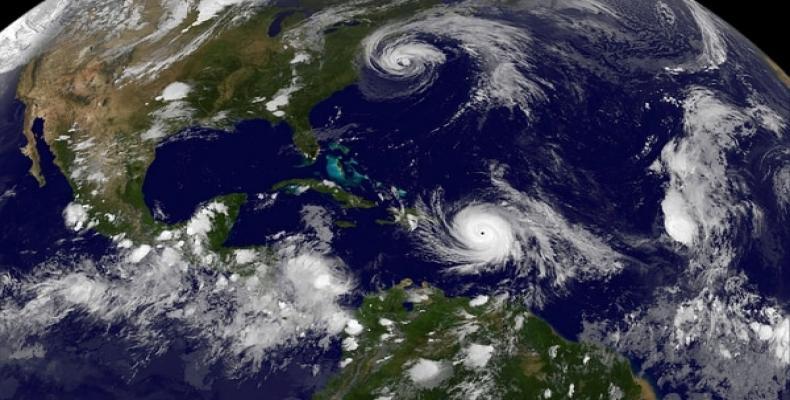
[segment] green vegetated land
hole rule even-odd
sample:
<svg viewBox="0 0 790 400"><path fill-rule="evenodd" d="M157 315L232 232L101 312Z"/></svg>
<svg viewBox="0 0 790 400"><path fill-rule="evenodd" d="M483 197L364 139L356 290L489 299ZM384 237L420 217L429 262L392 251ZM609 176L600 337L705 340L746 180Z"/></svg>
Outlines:
<svg viewBox="0 0 790 400"><path fill-rule="evenodd" d="M45 139L54 151L58 165L69 179L78 201L85 205L97 231L109 236L122 234L136 241L151 241L165 227L155 221L143 200L142 185L147 170L154 157L155 141L141 140L141 133L155 123L156 112L167 105L155 99L168 84L177 81L187 83L192 89L184 101L193 114L188 118L161 121L165 136L173 134L188 126L198 125L231 127L237 120L263 118L274 123L284 121L294 130L294 144L309 164L319 153L319 144L309 123L309 112L319 102L356 81L358 77L356 62L359 56L361 41L374 30L386 24L406 18L439 2L435 0L416 0L396 4L360 3L362 13L354 17L354 23L340 23L322 31L323 45L319 48L296 49L283 39L288 32L306 23L309 15L333 6L328 3L305 3L291 8L265 7L254 17L240 24L221 30L193 53L161 72L150 81L129 82L119 87L109 84L129 66L159 50L164 43L139 48L127 59L108 63L100 58L100 52L83 57L77 56L95 37L69 37L54 51L43 54L26 68L18 93L28 106L27 123L40 116L46 118ZM92 160L96 166L112 172L100 186L70 178L75 166L75 145L89 140L94 142L93 152L103 152L103 156ZM265 106L281 89L293 87L287 104L273 112ZM281 35L268 36L268 27L279 12L294 11L283 23ZM331 189L331 195L345 206L368 208L369 204ZM31 173L37 174L35 144L30 144L28 152L34 163ZM300 50L308 53L309 61L292 63ZM194 27L177 44L204 31ZM313 189L327 192L330 188L312 183ZM69 141L57 141L60 136L69 136ZM79 130L73 132L68 129L79 125ZM169 36L165 40L177 40Z"/></svg>
<svg viewBox="0 0 790 400"><path fill-rule="evenodd" d="M313 179L291 179L275 184L271 189L275 191L285 191L286 193L298 195L305 190L311 190L328 195L341 206L347 208L371 208L377 206L374 201L365 199L349 192L332 182Z"/></svg>
<svg viewBox="0 0 790 400"><path fill-rule="evenodd" d="M608 350L589 344L568 341L561 337L544 321L506 299L490 299L484 303L464 297L447 297L439 290L428 286L416 287L408 280L389 290L367 296L356 316L363 329L356 336L347 333L344 340L343 369L315 399L429 399L468 398L535 399L558 398L599 399L655 399L650 385L633 374L628 360Z"/></svg>
<svg viewBox="0 0 790 400"><path fill-rule="evenodd" d="M214 200L225 205L228 209L228 214L218 213L212 221L212 228L207 235L209 249L222 255L222 254L230 250L224 245L228 238L237 218L242 205L248 200L246 194L237 193L221 197Z"/></svg>

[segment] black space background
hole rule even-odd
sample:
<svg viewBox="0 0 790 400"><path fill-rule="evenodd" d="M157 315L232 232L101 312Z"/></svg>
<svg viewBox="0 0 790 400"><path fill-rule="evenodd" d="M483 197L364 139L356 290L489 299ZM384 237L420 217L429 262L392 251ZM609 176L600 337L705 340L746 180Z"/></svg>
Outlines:
<svg viewBox="0 0 790 400"><path fill-rule="evenodd" d="M730 0L697 0L702 4L731 24L754 43L787 72L790 67L789 60L790 46L786 42L790 34L788 15L784 10L786 5L785 1L765 0L738 1ZM4 1L0 9L1 18L0 23L0 29L5 27L27 11L36 5L40 1L24 0ZM655 1L653 0L632 0L636 1Z"/></svg>

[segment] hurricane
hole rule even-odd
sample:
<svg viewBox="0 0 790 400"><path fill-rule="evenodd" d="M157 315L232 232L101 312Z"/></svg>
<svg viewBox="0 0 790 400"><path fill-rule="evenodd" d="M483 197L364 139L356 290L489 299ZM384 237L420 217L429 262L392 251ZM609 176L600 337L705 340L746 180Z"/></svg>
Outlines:
<svg viewBox="0 0 790 400"><path fill-rule="evenodd" d="M453 214L448 222L447 216L443 214L439 203L435 203L435 217L430 219L423 233L425 240L443 261L454 264L456 269L469 272L482 267L502 265L512 261L519 261L522 257L521 241L524 239L522 230L512 224L516 220L508 209L491 204L481 203L471 204Z"/></svg>
<svg viewBox="0 0 790 400"><path fill-rule="evenodd" d="M0 32L0 399L229 398L439 398L778 399L790 394L790 81L785 68L697 0L397 1L145 0L46 0Z"/></svg>
<svg viewBox="0 0 790 400"><path fill-rule="evenodd" d="M373 37L365 42L365 50L366 54L376 55L365 59L366 66L381 81L376 85L368 85L367 94L372 97L385 98L410 96L422 92L432 84L438 75L438 68L446 61L446 57L442 50L429 43L421 41L413 35L405 35L390 41L377 40ZM375 86L386 86L394 87L394 90L380 90Z"/></svg>
<svg viewBox="0 0 790 400"><path fill-rule="evenodd" d="M445 272L456 274L483 274L508 269L513 276L531 280L530 292L541 293L546 290L561 294L566 284L573 280L603 279L622 270L629 259L618 252L596 232L585 226L571 222L547 201L519 191L511 186L503 177L504 166L493 166L492 170L491 187L487 192L498 195L452 201L445 200L441 188L432 193L429 202L419 202L420 220L414 234L423 257L446 266Z"/></svg>
<svg viewBox="0 0 790 400"><path fill-rule="evenodd" d="M423 92L440 78L441 67L452 59L447 57L462 54L471 59L478 71L466 105L459 109L464 110L477 105L516 108L528 114L530 104L545 98L545 90L552 88L550 84L532 75L533 67L531 58L515 55L529 54L530 38L526 29L496 21L449 12L432 12L419 15L408 21L385 26L374 32L363 41L361 89L368 98L385 100L395 98L406 98Z"/></svg>

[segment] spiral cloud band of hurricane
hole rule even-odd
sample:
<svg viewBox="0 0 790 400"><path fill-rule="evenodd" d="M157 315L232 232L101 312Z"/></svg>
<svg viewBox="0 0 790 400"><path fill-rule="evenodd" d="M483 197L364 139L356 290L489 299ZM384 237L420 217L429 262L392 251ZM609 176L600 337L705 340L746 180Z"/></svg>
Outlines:
<svg viewBox="0 0 790 400"><path fill-rule="evenodd" d="M405 91L377 91L369 90L367 95L377 97L404 97L413 95L421 92L431 85L436 78L438 73L437 68L446 61L445 53L428 43L422 42L410 36L400 36L392 42L383 43L368 39L365 44L365 50L369 55L375 52L379 56L366 59L367 67L376 74L386 80L390 80L399 85L406 85ZM383 46L383 48L371 48L375 45Z"/></svg>
<svg viewBox="0 0 790 400"><path fill-rule="evenodd" d="M521 260L523 256L521 248L522 233L511 223L512 217L508 210L491 204L470 204L459 210L448 221L442 207L441 200L437 198L433 202L432 217L425 220L420 232L427 245L426 250L436 255L443 261L454 264L454 268L471 272L479 268L492 267Z"/></svg>
<svg viewBox="0 0 790 400"><path fill-rule="evenodd" d="M429 203L419 203L419 209L422 217L416 231L418 245L426 258L446 264L448 272L463 274L476 274L512 268L515 276L526 276L534 272L537 277L535 298L538 306L543 300L542 285L556 293L562 293L564 286L573 279L603 279L622 270L626 257L619 254L601 239L584 227L571 223L548 203L532 197L513 188L502 176L504 166L493 166L491 174L492 189L499 195L493 202L480 199L463 200L453 204L446 204L440 190L433 194Z"/></svg>
<svg viewBox="0 0 790 400"><path fill-rule="evenodd" d="M587 178L595 184L601 171L552 150L576 143L563 142L560 133L527 129L485 134L512 141L514 154L524 145L528 156L504 154L507 161L482 157L463 166L474 165L485 183L464 193L465 185L451 197L445 191L454 179L428 183L400 208L417 211L387 226L412 247L408 256L457 280L506 276L491 288L538 310L582 287L631 274L651 281L643 303L615 303L616 314L583 314L581 338L638 358L643 369L653 368L659 383L727 398L775 398L790 382L790 316L786 304L760 292L747 273L747 252L765 243L781 250L787 244L766 239L766 227L790 222L790 145L788 144L787 104L772 108L759 92L748 87L745 99L736 99L710 77L737 58L733 36L725 25L693 0L656 1L655 8L662 19L654 24L667 42L683 46L685 42L700 42L691 58L679 56L663 47L665 57L644 57L631 50L641 33L634 17L607 2L588 0L513 2L513 13L523 12L564 39L582 32L584 39L544 43L537 39L538 27L478 6L475 1L447 2L369 31L351 61L359 79L352 85L364 98L375 103L418 103L452 77L442 75L460 60L471 65L458 113L478 114L491 120L512 118L525 126L537 121L540 107L564 109L553 102L586 97L588 86L603 85L619 94L623 70L634 74L623 79L640 89L632 81L663 78L679 87L655 89L658 97L625 112L602 99L595 117L613 125L630 119L639 129L676 130L639 146L648 165L638 173L650 187L636 186L640 194L655 190L657 197L637 199L623 207L584 209L585 205L563 203L549 179L541 180L541 172L559 180ZM132 348L134 369L169 351L180 337L200 345L198 364L221 365L229 376L254 374L279 350L309 342L326 349L346 328L360 329L343 297L358 294L354 273L370 265L346 265L332 240L347 234L324 206L308 205L299 209L303 231L266 236L267 250L244 248L231 250L233 264L249 273L242 276L219 264L219 256L210 249L208 235L215 220L230 216L222 203L202 203L189 221L163 232L155 241L135 242L120 235L111 239L112 253L96 259L55 255L27 275L0 273L0 362L47 366L47 336L56 336L61 323L76 320L117 334L115 337ZM154 25L142 23L134 1L87 0L73 4L91 5L92 13L80 13L81 8L61 0L48 0L0 34L0 78L42 53L62 33L104 32L108 42L128 34L136 39L101 54L108 62L143 53L146 57L126 66L116 84L148 80L184 59L223 30L252 14L247 12L266 0L161 0L163 11ZM286 28L279 38L294 53L293 79L273 93L278 102L306 87L302 67L323 61L324 34L372 9L375 15L403 2L354 3L327 7ZM179 119L192 121L186 95L197 88L181 82L170 83L181 93L151 115L158 118L142 136L152 144L165 136L165 125ZM103 182L90 162L106 162L101 149L90 139L74 145L75 167L67 178ZM79 236L95 226L89 219L90 207L75 199L63 209L63 223ZM619 219L633 208L650 215L646 227L610 228L590 213ZM614 141L633 139L585 131L572 123L544 124L566 132L576 129L613 147ZM631 114L666 107L659 129ZM376 130L335 133L351 147ZM423 138L408 138L403 131L397 150L415 150ZM194 23L166 45L160 41L184 22L194 17ZM479 155L475 151L492 143L481 139L457 158ZM747 81L751 66L738 67L733 79ZM678 28L684 20L695 28L695 36L683 36ZM536 54L552 57L555 64L540 70ZM754 147L770 147L758 160L747 158ZM267 192L261 210L282 200ZM776 207L779 223L766 220L767 210ZM533 169L511 180L511 168ZM591 48L604 54L598 60L585 53ZM403 176L382 183L395 188ZM692 85L686 74L702 74ZM509 153L511 142L495 143ZM581 82L573 73L589 72ZM544 151L546 158L527 158Z"/></svg>
<svg viewBox="0 0 790 400"><path fill-rule="evenodd" d="M529 54L530 37L523 28L508 25L502 22L461 14L446 10L426 12L406 22L383 27L369 35L363 43L362 59L365 65L382 81L362 82L363 92L372 97L404 97L426 90L437 78L438 70L446 60L445 52L463 52L473 60L478 70L477 83L470 94L469 105L493 105L519 109L528 114L531 103L545 98L544 88L551 87L549 83L529 75L533 68ZM388 81L395 84L376 87Z"/></svg>

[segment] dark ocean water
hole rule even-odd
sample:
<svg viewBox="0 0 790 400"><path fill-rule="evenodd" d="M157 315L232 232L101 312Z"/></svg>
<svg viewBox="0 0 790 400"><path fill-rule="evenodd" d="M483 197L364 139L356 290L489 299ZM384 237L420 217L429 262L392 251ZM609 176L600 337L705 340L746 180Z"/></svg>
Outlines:
<svg viewBox="0 0 790 400"><path fill-rule="evenodd" d="M547 51L534 73L552 81L555 88L530 115L499 106L456 114L473 90L478 66L461 52L448 51L448 62L442 65L428 91L406 98L372 100L366 93L382 82L369 81L343 89L320 103L311 111L310 122L317 130L323 153L314 163L307 163L293 147L291 127L260 120L242 121L229 132L192 127L160 144L143 183L144 199L158 220L171 224L188 220L199 205L224 194L243 193L249 195L226 244L230 246L264 245L276 232L303 233L302 210L305 205L325 206L338 219L354 221L356 228L336 230L331 251L345 262L359 282L359 293L347 299L347 306L359 305L361 293L387 288L405 278L429 282L450 294L471 296L505 288L517 292L536 280L534 272L522 277L509 265L496 272L470 276L444 274L444 265L419 253L413 236L398 226L381 225L377 220L388 218L386 200L373 209L344 209L326 196L311 191L295 197L284 192L271 205L257 196L271 193L272 184L291 178L328 179L365 198L376 199L379 193L394 187L406 205L428 197L441 188L445 202L462 204L471 200L498 201L491 193L490 166L506 165L505 179L519 192L548 201L572 223L584 226L627 257L625 270L611 279L571 283L567 294L553 296L537 313L568 339L578 338L584 318L619 320L624 313L651 302L655 287L673 286L686 263L683 257L656 243L663 230L660 207L667 179L646 171L669 141L682 133L682 110L660 99L697 83L725 91L742 103L744 93L733 73L707 72L689 77L634 72L624 80L609 80L605 74L587 74ZM268 371L240 381L223 378L221 366L205 371L189 370L191 344L181 343L129 379L119 379L130 368L124 355L130 350L98 330L84 330L89 324L77 316L52 331L50 357L71 373L62 377L63 398L103 398L111 394L129 398L159 398L192 396L200 398L272 398L305 397L335 369L341 353L336 342L328 352L313 346L283 351L275 360L293 359L287 368L267 375ZM78 236L62 225L62 209L73 199L70 187L53 162L52 152L40 141L38 146L47 185L42 188L27 172L31 162L17 150L25 143L22 133L23 106L16 101L0 125L0 194L12 193L0 199L0 269L26 269L60 253L86 254L97 257L108 252L111 243L89 232ZM770 224L778 210L768 209L770 235L750 242L739 265L763 292L788 300L788 277L787 255L782 248L790 235L784 227ZM19 369L13 375L29 377L19 382L17 393L36 398L54 387ZM767 182L757 182L753 188L760 204L771 204L771 188ZM277 36L288 13L281 13L269 29L269 36ZM214 379L204 392L186 380L210 377ZM747 172L760 177L760 159L742 165ZM316 377L307 366L318 363L323 367ZM32 130L40 135L43 121L38 119ZM96 350L83 358L83 347ZM584 96L578 96L578 85L584 86Z"/></svg>
<svg viewBox="0 0 790 400"><path fill-rule="evenodd" d="M243 206L227 244L244 246L265 244L267 236L282 231L297 233L303 230L299 212L304 204L322 205L344 219L354 220L356 228L337 231L332 249L356 275L362 292L386 288L405 278L428 282L453 295L473 295L507 287L517 291L535 277L519 277L512 267L481 275L461 276L442 273L444 265L419 255L413 236L399 228L379 225L376 220L387 216L382 210L342 210L324 195L281 196L272 206L260 207L255 195L270 191L272 184L284 179L304 177L333 180L365 198L376 198L376 191L391 186L401 189L406 205L419 197L427 198L440 187L448 203L490 198L490 165L496 163L509 166L506 178L515 188L529 195L546 194L572 222L582 224L599 233L608 228L613 245L634 258L623 273L612 279L573 284L569 296L555 297L538 313L568 339L579 335L583 315L615 316L646 301L656 282L672 279L671 275L680 266L678 257L656 248L631 249L620 236L657 233L656 217L663 192L659 178L645 176L645 169L677 129L680 121L677 110L655 101L661 90L636 90L634 95L590 77L591 94L583 104L561 91L530 116L501 107L455 115L472 90L475 65L467 58L457 55L441 67L440 76L425 93L404 99L370 100L358 85L347 87L316 106L311 113L311 124L319 130L324 152L316 163L307 166L290 145L290 130L284 125L272 126L263 121L249 121L238 125L233 133L192 129L158 147L155 161L147 174L144 187L146 202L168 224L187 220L199 204L221 194L245 192L251 200ZM337 174L337 157L353 161L360 179L350 181ZM639 159L632 157L643 149L647 135L655 135L653 146ZM557 154L567 166L564 170L550 169ZM359 296L350 300L350 306L360 301ZM645 101L654 105L646 110Z"/></svg>
<svg viewBox="0 0 790 400"><path fill-rule="evenodd" d="M303 347L278 350L259 372L242 380L226 377L223 365L195 368L201 362L192 360L200 349L196 343L179 341L163 355L154 357L132 376L135 351L131 345L116 339L123 326L100 326L80 312L75 312L51 329L41 341L46 344L47 357L3 365L0 369L0 398L46 398L56 393L58 399L154 399L177 398L226 399L259 399L264 392L271 399L307 398L331 376L340 358L340 345L335 342L326 350L309 341ZM31 162L18 151L26 142L22 132L23 105L16 101L0 127L0 169L3 173L0 182L0 194L12 189L15 195L0 198L0 270L23 275L42 262L56 260L65 270L70 262L86 257L97 259L113 251L112 242L90 231L78 234L67 229L63 222L62 210L73 198L73 193L65 178L53 163L53 155L41 138L44 121L37 119L32 128L37 137L43 175L47 183L42 188L28 172ZM290 143L290 130L282 124L275 129L263 121L249 121L239 125L239 135L225 134L228 139L243 140L248 134L256 137L249 145L260 145L262 149L272 149L265 144L277 143L277 139L260 134L282 135L281 143ZM238 159L245 166L252 166L251 175L237 176L242 181L256 182L254 174L260 174L264 191L270 187L270 180L276 178L267 167L272 167L274 158L247 158ZM204 136L190 141L173 141L194 146L174 148L194 155L205 156L206 143L215 143ZM231 140L212 147L238 151L248 149L252 155L256 149ZM232 181L233 171L220 169L210 174L227 183ZM183 186L192 189L189 185L208 177L199 174L196 181L182 181ZM188 212L194 203L177 202ZM300 161L281 156L275 159L289 165L286 160ZM286 359L291 361L284 369L276 365ZM219 185L211 189L221 191L228 187ZM233 159L232 153L215 153ZM283 214L283 219L293 220L295 216ZM195 197L206 193L195 189ZM196 168L187 161L185 167ZM218 161L215 165L229 165ZM321 366L316 372L313 365Z"/></svg>
<svg viewBox="0 0 790 400"><path fill-rule="evenodd" d="M158 219L171 224L189 219L198 205L220 195L235 193L255 194L269 191L274 183L302 172L299 168L304 162L291 144L292 131L286 124L272 125L264 120L252 120L239 123L233 132L216 131L199 128L191 128L158 146L155 159L148 170L143 186L146 203ZM310 170L306 174L310 177Z"/></svg>
<svg viewBox="0 0 790 400"><path fill-rule="evenodd" d="M0 123L0 197L0 266L0 270L28 271L41 263L59 255L67 258L71 255L98 257L109 252L109 240L91 232L80 235L66 228L63 222L62 211L73 198L71 187L54 162L54 156L41 137L45 121L37 118L29 129L36 135L42 175L47 183L42 187L28 172L33 162L19 151L28 142L23 134L24 104L14 100Z"/></svg>

